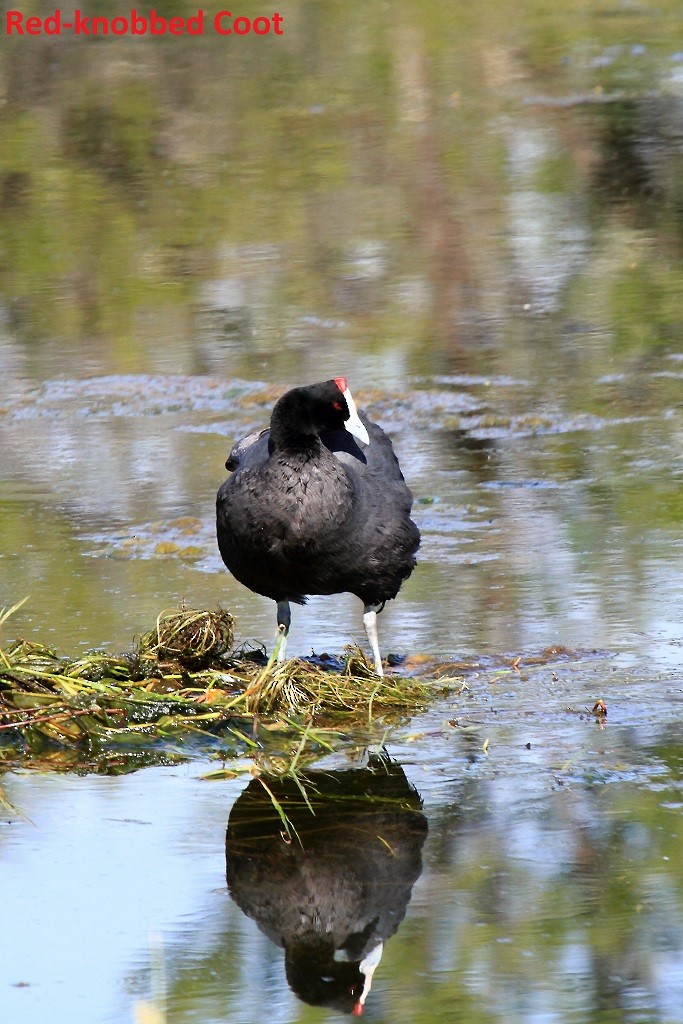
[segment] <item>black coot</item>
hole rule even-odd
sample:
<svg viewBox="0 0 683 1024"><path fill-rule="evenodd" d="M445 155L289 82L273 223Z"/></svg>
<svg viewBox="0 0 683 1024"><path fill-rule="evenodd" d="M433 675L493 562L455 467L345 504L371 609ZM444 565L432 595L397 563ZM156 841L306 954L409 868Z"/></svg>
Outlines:
<svg viewBox="0 0 683 1024"><path fill-rule="evenodd" d="M410 518L412 499L387 434L362 413L358 414L344 377L290 390L274 405L269 428L236 443L225 467L234 471L221 487L217 497L217 539L223 561L236 578L248 588L277 602L277 622L282 635L277 659L284 660L290 617L289 601L304 604L308 595L351 592L363 600L365 629L372 648L376 673L383 674L375 618L386 601L396 596L404 580L411 574L420 540L419 531Z"/></svg>

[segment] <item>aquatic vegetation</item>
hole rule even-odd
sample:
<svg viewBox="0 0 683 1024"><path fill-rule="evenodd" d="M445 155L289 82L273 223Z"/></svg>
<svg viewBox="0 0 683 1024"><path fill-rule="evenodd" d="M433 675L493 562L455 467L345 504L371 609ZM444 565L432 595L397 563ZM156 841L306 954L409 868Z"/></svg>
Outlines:
<svg viewBox="0 0 683 1024"><path fill-rule="evenodd" d="M276 756L305 762L329 749L333 738L345 737L351 727L365 727L418 712L433 698L461 685L458 678L376 678L359 648L348 649L343 658L294 659L279 665L253 650L233 649L233 619L229 612L173 609L161 612L153 629L143 634L130 652L118 655L96 651L72 660L39 642L19 638L0 651L0 737L4 746L27 757L69 751L77 757L66 759L65 767L110 767L109 753L135 753L135 768L141 753L156 750L162 759L187 756L198 742L227 758L266 749Z"/></svg>

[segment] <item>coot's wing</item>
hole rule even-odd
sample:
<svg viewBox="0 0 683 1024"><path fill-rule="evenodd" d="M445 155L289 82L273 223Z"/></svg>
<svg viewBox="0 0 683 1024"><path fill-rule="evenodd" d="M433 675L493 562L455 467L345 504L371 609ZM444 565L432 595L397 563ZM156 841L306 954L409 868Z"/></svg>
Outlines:
<svg viewBox="0 0 683 1024"><path fill-rule="evenodd" d="M267 428L260 431L256 431L242 439L236 441L226 462L226 469L233 471L246 466L254 466L265 462L269 455L269 444L270 432Z"/></svg>
<svg viewBox="0 0 683 1024"><path fill-rule="evenodd" d="M356 463L367 465L366 451L368 446L359 443L355 437L348 430L324 431L320 436L321 440L325 446L339 461L350 465Z"/></svg>
<svg viewBox="0 0 683 1024"><path fill-rule="evenodd" d="M385 486L401 485L401 491L405 491L407 498L411 497L408 490L390 439L380 426L370 420L364 412L360 410L359 415L369 434L370 444L360 442L346 430L330 431L321 434L321 439L326 447L335 455L338 460L353 470L358 470L362 473L375 478Z"/></svg>
<svg viewBox="0 0 683 1024"><path fill-rule="evenodd" d="M404 484L404 477L401 471L398 460L394 452L390 438L379 425L371 421L364 412L360 412L360 417L367 430L370 437L370 444L363 447L370 473L382 480L387 484L398 483Z"/></svg>

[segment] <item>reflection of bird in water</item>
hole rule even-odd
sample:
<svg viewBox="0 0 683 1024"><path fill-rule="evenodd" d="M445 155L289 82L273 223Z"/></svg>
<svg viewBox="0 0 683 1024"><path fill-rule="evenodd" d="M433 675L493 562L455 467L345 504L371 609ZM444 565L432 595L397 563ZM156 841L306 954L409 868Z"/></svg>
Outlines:
<svg viewBox="0 0 683 1024"><path fill-rule="evenodd" d="M232 898L272 941L284 948L287 979L293 991L306 1002L360 1015L386 939L395 933L404 916L413 885L421 871L421 849L427 834L427 820L421 812L421 800L399 765L375 755L366 769L307 773L298 776L306 797L292 777L268 781L268 788L288 819L291 835L287 835L270 795L256 778L249 784L232 807L226 835L227 881Z"/></svg>

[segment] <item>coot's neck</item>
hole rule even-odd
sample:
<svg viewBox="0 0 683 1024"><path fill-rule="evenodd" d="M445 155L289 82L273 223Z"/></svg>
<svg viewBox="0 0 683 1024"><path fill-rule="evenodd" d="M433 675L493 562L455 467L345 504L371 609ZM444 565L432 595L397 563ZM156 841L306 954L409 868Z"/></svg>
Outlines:
<svg viewBox="0 0 683 1024"><path fill-rule="evenodd" d="M318 429L311 417L310 405L302 394L302 389L294 389L281 398L275 405L270 419L270 433L272 444L276 450L292 453L314 454L322 449Z"/></svg>

